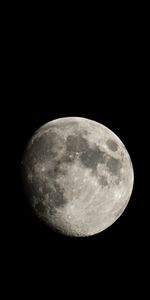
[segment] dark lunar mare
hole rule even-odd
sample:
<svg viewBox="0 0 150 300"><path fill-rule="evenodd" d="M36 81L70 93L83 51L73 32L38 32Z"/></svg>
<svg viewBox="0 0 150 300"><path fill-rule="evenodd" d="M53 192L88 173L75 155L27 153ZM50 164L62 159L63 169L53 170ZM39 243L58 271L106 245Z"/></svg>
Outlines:
<svg viewBox="0 0 150 300"><path fill-rule="evenodd" d="M93 175L94 173L96 177L98 176L97 171L97 167L98 163L102 164L106 164L108 170L111 174L113 176L116 178L116 184L119 183L120 179L120 171L122 167L122 164L120 160L113 157L108 154L100 149L96 144L90 145L89 146L88 140L80 135L69 135L67 139L67 150L70 154L71 152L71 157L66 157L66 161L68 162L72 162L76 156L76 153L78 153L81 162L85 168L89 168L92 169ZM110 139L107 142L107 143L110 149L115 152L118 148L118 146L114 140ZM105 176L100 176L99 181L100 185L105 186L108 184L107 180Z"/></svg>
<svg viewBox="0 0 150 300"><path fill-rule="evenodd" d="M87 147L88 147L88 143L86 139L85 138L80 135L82 134L77 134L79 135L69 135L67 138L66 144L66 148L67 152L71 154L72 152L72 154L77 152L79 153L85 151L86 151Z"/></svg>
<svg viewBox="0 0 150 300"><path fill-rule="evenodd" d="M107 166L108 170L113 174L111 175L119 175L121 167L122 167L122 164L120 160L112 157L110 157L107 162Z"/></svg>
<svg viewBox="0 0 150 300"><path fill-rule="evenodd" d="M65 154L63 158L62 156L62 161L66 161L67 163L72 162L73 162L78 152L81 163L87 168L91 168L94 173L97 169L97 167L98 163L105 164L106 164L108 169L111 174L115 176L119 175L121 167L122 167L121 161L113 157L101 150L100 149L96 144L92 144L92 148L89 144L87 139L80 134L76 135L70 135L67 137L66 146L66 156ZM116 151L118 147L118 146L113 140L109 139L107 142L112 151ZM101 179L101 182L104 186L106 183L106 179L102 178L104 179Z"/></svg>
<svg viewBox="0 0 150 300"><path fill-rule="evenodd" d="M93 171L96 170L98 163L100 163L104 164L105 162L105 153L98 148L97 146L93 146L93 148L87 148L86 151L83 152L80 157L82 163L85 167L93 169Z"/></svg>
<svg viewBox="0 0 150 300"><path fill-rule="evenodd" d="M100 148L96 145L94 145L91 148L86 138L82 137L82 135L80 134L78 135L70 135L67 137L66 146L67 153L71 154L72 160L73 160L76 154L77 153L78 153L82 164L87 168L89 168L93 169L93 171L97 168L97 164L100 162L101 163L105 163L105 153L99 149Z"/></svg>

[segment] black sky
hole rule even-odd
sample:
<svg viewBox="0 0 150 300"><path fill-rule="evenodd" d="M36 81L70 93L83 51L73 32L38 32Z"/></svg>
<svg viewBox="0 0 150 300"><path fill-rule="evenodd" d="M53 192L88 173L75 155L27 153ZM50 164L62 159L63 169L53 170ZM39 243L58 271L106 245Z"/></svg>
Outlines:
<svg viewBox="0 0 150 300"><path fill-rule="evenodd" d="M86 259L93 254L93 259L98 259L98 264L103 264L103 260L98 256L109 257L112 261L114 256L117 260L123 255L128 259L134 256L134 252L139 245L139 232L141 229L141 224L139 220L142 208L142 193L141 189L144 179L141 175L143 166L141 157L140 156L141 152L139 142L139 136L143 136L140 120L143 112L142 108L142 104L137 103L133 104L137 96L133 96L132 89L125 90L119 83L113 88L108 80L107 94L105 94L106 85L104 88L100 83L95 90L93 81L89 82L84 81L82 87L77 86L70 86L69 80L63 91L62 86L64 81L57 81L57 89L60 91L55 93L56 86L52 87L45 90L43 80L40 84L40 92L38 91L39 83L34 81L35 88L30 88L24 95L23 88L20 88L20 103L16 103L14 109L16 109L12 125L13 129L13 135L11 136L13 148L14 170L13 187L15 194L13 197L13 211L14 215L13 220L14 231L11 237L14 242L13 247L17 248L21 246L21 252L29 258L31 254L40 257L43 255L47 257L53 255L55 259L71 261L74 265L77 259L82 260ZM79 116L95 120L107 126L119 136L127 148L132 160L135 174L135 181L132 196L127 208L124 213L116 223L105 231L98 235L89 238L79 239L66 238L52 232L34 217L26 203L24 194L22 188L20 176L20 168L21 158L27 142L36 129L43 124L56 118L66 116ZM58 254L61 248L61 255ZM89 84L91 84L89 92Z"/></svg>
<svg viewBox="0 0 150 300"><path fill-rule="evenodd" d="M112 38L110 44L104 43L100 45L93 41L90 47L86 38L75 45L71 34L69 40L62 39L60 44L48 42L45 36L39 33L41 42L39 45L39 35L25 36L21 34L19 39L14 35L12 39L11 57L8 58L9 63L9 84L6 91L6 100L4 104L7 118L6 130L9 135L6 139L5 148L9 158L11 167L7 182L5 197L9 222L5 219L4 225L7 253L7 258L14 271L16 267L21 274L24 269L29 276L30 270L36 270L43 274L48 271L50 280L56 276L57 280L67 276L67 281L74 272L78 272L78 277L86 276L91 278L95 272L99 272L98 279L102 277L107 281L109 275L113 281L114 274L119 278L127 271L131 279L134 272L144 264L144 255L147 243L147 229L145 214L148 199L145 194L146 175L144 159L146 159L147 139L146 130L148 122L148 112L146 86L148 79L144 72L144 55L140 60L136 39L129 37L127 45L121 36ZM131 199L124 213L113 225L103 232L92 237L86 238L67 238L52 232L33 215L26 202L22 187L20 175L21 158L27 142L36 129L45 123L56 118L69 116L78 116L91 119L100 122L116 133L125 145L131 157L133 165L135 178L134 187Z"/></svg>

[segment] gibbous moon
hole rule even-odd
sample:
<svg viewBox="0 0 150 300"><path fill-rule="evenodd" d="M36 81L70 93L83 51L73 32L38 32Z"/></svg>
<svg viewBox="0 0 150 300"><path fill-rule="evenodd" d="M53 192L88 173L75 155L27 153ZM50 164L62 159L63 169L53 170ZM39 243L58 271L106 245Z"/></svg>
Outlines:
<svg viewBox="0 0 150 300"><path fill-rule="evenodd" d="M134 179L133 169L130 157L125 147L119 138L109 129L103 125L94 121L88 119L77 117L68 117L54 120L48 123L39 128L32 137L27 146L22 161L23 181L26 193L30 204L37 216L45 223L53 229L63 234L71 236L88 236L96 234L106 229L118 219L126 208L132 192Z"/></svg>

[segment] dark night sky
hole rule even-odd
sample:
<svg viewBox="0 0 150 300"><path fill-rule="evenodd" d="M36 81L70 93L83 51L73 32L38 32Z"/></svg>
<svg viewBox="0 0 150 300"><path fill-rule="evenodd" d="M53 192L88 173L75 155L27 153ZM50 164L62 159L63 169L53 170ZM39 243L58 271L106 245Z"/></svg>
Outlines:
<svg viewBox="0 0 150 300"><path fill-rule="evenodd" d="M12 126L15 126L15 135L12 136L13 150L13 154L15 158L15 175L13 181L15 189L15 195L13 199L14 216L13 223L14 228L12 236L14 251L19 251L19 255L25 255L25 261L32 258L37 259L42 262L41 256L48 260L51 265L51 255L53 256L53 260L69 266L73 264L74 266L79 263L88 261L102 266L105 259L113 264L114 259L118 261L117 265L119 266L121 257L125 255L125 261L121 262L126 265L126 260L134 260L134 252L136 251L143 236L139 238L139 234L141 227L139 220L142 208L141 206L142 196L141 186L144 179L140 174L142 171L142 160L139 159L140 152L139 145L139 135L142 135L142 129L139 120L143 110L135 102L135 108L132 102L136 97L133 98L133 91L118 84L112 87L108 80L105 86L100 84L95 88L93 81L85 82L80 87L74 82L70 87L69 78L67 84L64 88L64 81L57 81L57 85L45 89L43 80L39 92L39 82L34 82L35 87L28 89L26 85L25 95L21 88L18 98L23 99L16 107L17 112ZM128 206L121 218L112 226L100 234L89 238L70 239L51 232L48 228L37 220L32 214L26 203L21 184L20 175L20 164L22 154L28 140L36 129L46 122L56 118L65 116L77 116L86 117L98 121L107 126L117 134L125 144L132 159L135 175L135 182L132 196Z"/></svg>
<svg viewBox="0 0 150 300"><path fill-rule="evenodd" d="M30 272L44 274L48 271L50 280L58 280L67 276L67 283L76 270L79 278L87 277L86 285L98 270L98 285L102 278L108 280L108 274L113 281L114 273L121 281L126 271L131 280L136 270L142 266L147 242L145 210L146 197L144 196L145 182L144 157L145 159L144 145L145 141L144 134L148 123L147 118L146 94L145 87L148 82L143 70L144 56L143 61L139 59L135 40L130 39L130 50L121 38L117 48L117 37L111 40L111 52L107 46L100 47L92 42L94 51L87 45L85 40L80 40L80 48L74 46L72 39L66 51L64 46L67 42L64 39L59 47L54 43L49 45L46 39L41 35L42 42L39 46L39 36L33 35L19 40L13 36L12 44L19 46L13 49L9 61L10 70L9 75L10 83L7 89L10 101L5 103L6 107L9 131L11 128L11 134L6 142L12 166L10 172L10 186L7 190L7 198L8 212L10 222L5 222L7 253L7 259L12 266L11 270L17 269L19 274L26 272L29 276ZM21 157L27 142L36 129L45 123L53 119L67 116L79 116L95 120L105 125L117 134L125 145L131 157L134 169L135 177L134 187L131 199L125 211L118 221L102 233L88 238L69 238L56 234L39 221L33 215L26 202L21 183L20 172Z"/></svg>

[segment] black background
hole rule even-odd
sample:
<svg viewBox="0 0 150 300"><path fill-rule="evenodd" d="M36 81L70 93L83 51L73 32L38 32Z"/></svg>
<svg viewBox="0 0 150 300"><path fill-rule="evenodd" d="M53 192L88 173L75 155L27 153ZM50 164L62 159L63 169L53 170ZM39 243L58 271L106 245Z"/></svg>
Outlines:
<svg viewBox="0 0 150 300"><path fill-rule="evenodd" d="M143 194L142 187L144 183L143 170L143 162L141 156L141 143L139 144L139 136L143 136L143 134L140 120L143 112L143 105L137 102L137 94L138 84L132 81L132 89L118 80L115 85L113 78L103 86L101 79L96 89L94 83L94 79L90 77L89 80L84 79L80 88L77 83L71 84L68 79L67 84L63 80L56 80L56 84L46 91L43 80L39 82L34 82L35 87L30 88L26 87L20 89L20 103L15 104L16 111L13 121L13 130L12 141L15 163L13 173L13 190L15 186L15 194L11 200L13 201L13 232L11 236L11 242L14 249L15 257L20 259L21 264L25 265L34 261L37 268L41 264L47 266L49 264L52 270L59 266L63 270L67 268L71 269L78 268L80 273L82 267L87 269L90 265L102 269L107 269L107 265L113 265L112 270L120 268L126 268L126 266L136 262L136 255L143 244L143 234L141 221L143 222L142 212L143 206ZM54 233L37 219L32 213L26 202L22 187L20 175L21 158L27 142L36 129L43 124L56 118L67 116L79 116L95 120L107 126L119 136L126 146L130 154L133 164L135 176L135 181L132 196L127 208L121 217L109 228L103 232L92 237L86 238L68 238ZM79 72L75 76L80 77Z"/></svg>
<svg viewBox="0 0 150 300"><path fill-rule="evenodd" d="M8 206L7 211L10 222L5 221L7 258L12 278L16 272L20 278L25 277L27 283L29 278L43 277L49 281L51 291L53 283L61 283L65 286L83 285L87 291L93 279L95 286L103 286L102 282L106 283L106 294L108 289L107 282L113 282L123 288L133 286L133 279L137 278L145 264L144 258L147 245L147 239L145 209L148 200L144 194L145 188L145 173L144 167L145 145L145 134L147 126L148 112L146 87L148 82L145 69L147 61L144 54L146 50L143 33L122 27L113 29L110 27L98 32L87 30L79 30L76 36L76 27L67 31L55 25L55 30L45 31L33 26L29 28L22 26L20 30L17 23L16 29L12 33L10 27L10 43L11 51L6 51L9 73L8 71L9 83L6 90L6 107L8 123L9 137L6 141L6 147L12 166L9 173L10 185L5 194ZM99 234L86 238L70 238L54 233L34 216L27 204L23 190L20 176L21 158L27 142L36 129L45 123L56 118L69 116L77 116L92 119L105 125L117 134L125 145L132 159L135 179L133 192L129 203L123 214L111 227Z"/></svg>

